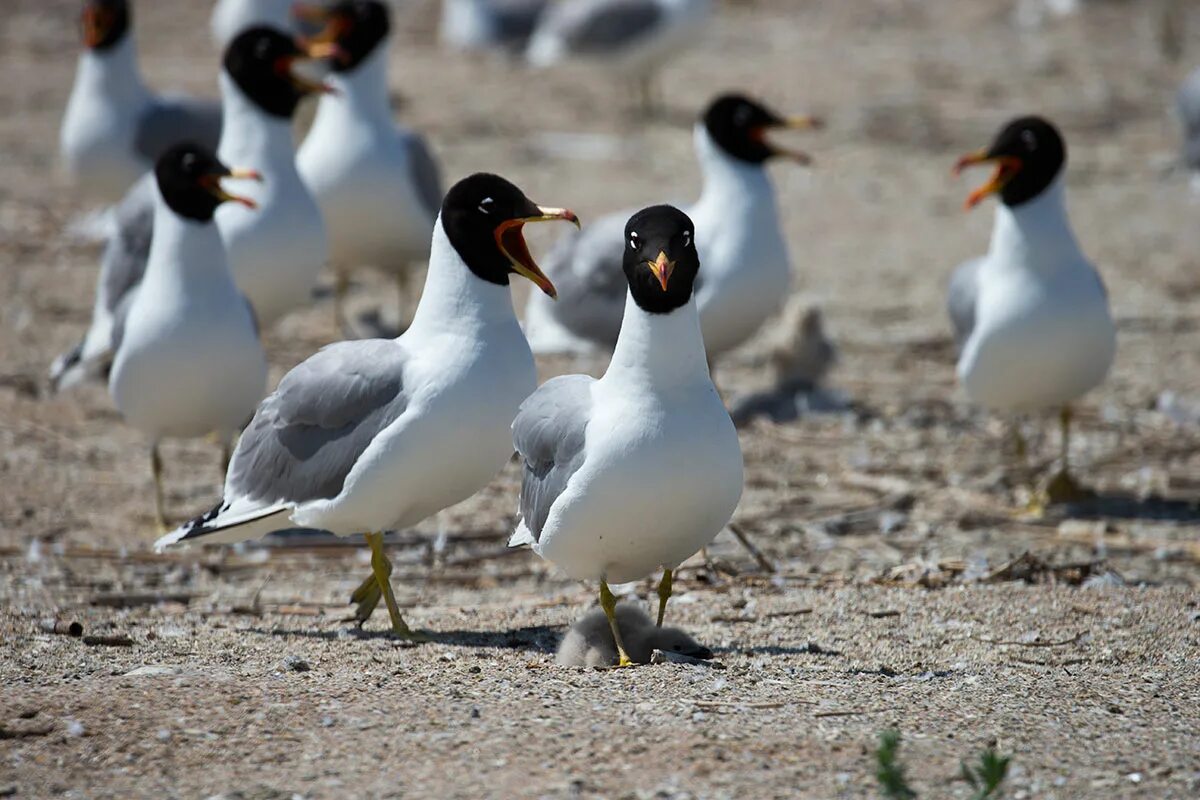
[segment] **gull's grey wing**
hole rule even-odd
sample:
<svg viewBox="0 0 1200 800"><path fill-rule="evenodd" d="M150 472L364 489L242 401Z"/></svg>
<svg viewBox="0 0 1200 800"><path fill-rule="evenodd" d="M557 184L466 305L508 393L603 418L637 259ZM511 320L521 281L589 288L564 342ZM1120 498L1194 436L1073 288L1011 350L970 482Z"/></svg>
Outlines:
<svg viewBox="0 0 1200 800"><path fill-rule="evenodd" d="M623 315L627 291L627 282L622 266L625 227L631 213L621 212L605 216L579 230L568 231L558 240L544 259L544 268L558 291L558 300L550 305L550 312L560 324L573 334L611 349L615 346Z"/></svg>
<svg viewBox="0 0 1200 800"><path fill-rule="evenodd" d="M129 292L140 284L146 269L153 232L154 203L156 190L153 173L147 172L129 189L116 208L116 229L106 245L102 259L98 295L103 308L113 313Z"/></svg>
<svg viewBox="0 0 1200 800"><path fill-rule="evenodd" d="M1180 87L1176 96L1176 107L1183 129L1184 141L1183 146L1185 163L1192 169L1200 169L1200 67L1189 74Z"/></svg>
<svg viewBox="0 0 1200 800"><path fill-rule="evenodd" d="M340 492L348 474L374 438L404 412L408 399L403 386L404 351L392 340L378 339L332 343L287 373L275 391L263 401L240 439L228 472L226 501L233 495L264 503L299 502L335 497Z"/></svg>
<svg viewBox="0 0 1200 800"><path fill-rule="evenodd" d="M496 0L492 7L496 31L497 43L515 51L522 50L532 34L548 4L548 0Z"/></svg>
<svg viewBox="0 0 1200 800"><path fill-rule="evenodd" d="M956 344L961 349L971 334L974 327L977 290L977 280L979 269L985 259L979 257L965 262L957 267L951 277L947 297L947 310L953 327Z"/></svg>
<svg viewBox="0 0 1200 800"><path fill-rule="evenodd" d="M525 462L519 502L520 514L535 542L539 539L552 505L565 489L568 482L584 461L585 433L591 410L591 387L595 379L585 375L567 375L554 378L547 382L522 403L512 426L514 446Z"/></svg>
<svg viewBox="0 0 1200 800"><path fill-rule="evenodd" d="M161 154L174 145L183 141L195 142L213 151L217 148L221 130L221 107L218 101L197 98L168 96L157 98L140 119L134 149L151 163L155 162Z"/></svg>
<svg viewBox="0 0 1200 800"><path fill-rule="evenodd" d="M431 224L440 211L444 195L439 165L424 137L414 131L400 131L400 135L407 151L409 167L417 192L430 216Z"/></svg>
<svg viewBox="0 0 1200 800"><path fill-rule="evenodd" d="M619 49L631 41L650 33L662 21L664 12L660 4L651 0L578 0L570 3L563 3L546 17L547 27L559 36L570 49L579 54L604 53Z"/></svg>

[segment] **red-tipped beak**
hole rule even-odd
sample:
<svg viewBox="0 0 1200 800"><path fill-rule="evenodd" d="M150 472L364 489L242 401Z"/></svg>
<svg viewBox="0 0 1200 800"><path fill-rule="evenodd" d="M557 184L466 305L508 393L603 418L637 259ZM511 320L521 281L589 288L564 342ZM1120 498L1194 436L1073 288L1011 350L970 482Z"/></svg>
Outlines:
<svg viewBox="0 0 1200 800"><path fill-rule="evenodd" d="M494 235L498 247L510 263L515 272L530 280L551 298L557 298L557 291L547 276L543 273L534 260L522 233L522 229L525 223L565 220L581 226L576 213L564 208L551 208L538 206L539 214L504 221L495 228Z"/></svg>
<svg viewBox="0 0 1200 800"><path fill-rule="evenodd" d="M651 271L657 279L663 291L667 291L670 277L675 267L675 262L670 260L664 250L660 252L655 261L647 263Z"/></svg>

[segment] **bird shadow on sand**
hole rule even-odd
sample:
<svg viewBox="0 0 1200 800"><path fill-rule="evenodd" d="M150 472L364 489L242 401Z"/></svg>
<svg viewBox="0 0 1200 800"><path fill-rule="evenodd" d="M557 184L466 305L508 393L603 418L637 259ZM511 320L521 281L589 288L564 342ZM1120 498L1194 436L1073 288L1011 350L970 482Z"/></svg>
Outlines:
<svg viewBox="0 0 1200 800"><path fill-rule="evenodd" d="M548 654L552 654L556 651L563 632L563 626L530 626L504 631L472 631L460 630L432 631L423 629L418 631L428 639L424 642L410 642L397 638L388 630L365 630L353 626L347 627L343 626L333 630L323 630L315 628L295 629L253 627L246 630L260 635L287 638L304 638L331 641L343 639L392 641L398 646L420 646L424 644L437 644L468 648L505 650L516 649Z"/></svg>
<svg viewBox="0 0 1200 800"><path fill-rule="evenodd" d="M1062 520L1068 519L1099 520L1109 519L1150 522L1200 523L1200 505L1195 501L1174 500L1156 496L1142 497L1120 492L1106 492L1078 501L1067 502L1049 509L1047 516Z"/></svg>

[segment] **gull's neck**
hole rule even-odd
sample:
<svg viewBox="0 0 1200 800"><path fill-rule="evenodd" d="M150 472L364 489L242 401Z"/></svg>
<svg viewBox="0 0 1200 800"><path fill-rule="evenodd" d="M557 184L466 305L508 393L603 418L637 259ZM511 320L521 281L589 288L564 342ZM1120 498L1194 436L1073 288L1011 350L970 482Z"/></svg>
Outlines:
<svg viewBox="0 0 1200 800"><path fill-rule="evenodd" d="M1004 262L1022 265L1036 272L1051 272L1082 260L1081 252L1071 228L1065 205L1065 179L1060 174L1040 195L1014 208L1001 204L997 206L989 250L989 255Z"/></svg>
<svg viewBox="0 0 1200 800"><path fill-rule="evenodd" d="M143 82L138 65L136 47L132 34L127 34L117 43L104 51L86 50L80 55L75 79L74 90L118 105L130 110L139 108L150 101L150 93Z"/></svg>
<svg viewBox="0 0 1200 800"><path fill-rule="evenodd" d="M147 262L145 283L159 290L175 290L192 297L213 294L236 293L224 248L217 226L211 222L202 222L181 217L170 208L155 186L154 230Z"/></svg>
<svg viewBox="0 0 1200 800"><path fill-rule="evenodd" d="M694 295L685 305L665 314L652 314L640 308L627 292L624 314L616 345L604 380L649 387L653 390L669 390L678 386L711 381Z"/></svg>
<svg viewBox="0 0 1200 800"><path fill-rule="evenodd" d="M391 112L387 80L388 52L390 47L386 38L377 44L374 50L354 69L348 72L330 72L327 81L337 90L335 94L323 96L320 101L318 113L329 110L372 125L391 126Z"/></svg>
<svg viewBox="0 0 1200 800"><path fill-rule="evenodd" d="M733 222L762 215L771 220L776 219L776 206L773 188L764 166L760 164L752 164L733 157L724 152L712 138L703 124L698 122L694 130L694 146L703 177L703 189L699 200L694 207L697 212L712 211Z"/></svg>
<svg viewBox="0 0 1200 800"><path fill-rule="evenodd" d="M266 113L246 95L225 71L219 75L223 121L218 156L226 165L251 167L260 170L276 168L295 169L291 120Z"/></svg>
<svg viewBox="0 0 1200 800"><path fill-rule="evenodd" d="M485 327L497 324L517 325L510 286L490 283L476 276L465 263L444 232L439 215L434 225L429 264L424 287L411 325L405 334L414 333L421 335L450 333L480 335Z"/></svg>

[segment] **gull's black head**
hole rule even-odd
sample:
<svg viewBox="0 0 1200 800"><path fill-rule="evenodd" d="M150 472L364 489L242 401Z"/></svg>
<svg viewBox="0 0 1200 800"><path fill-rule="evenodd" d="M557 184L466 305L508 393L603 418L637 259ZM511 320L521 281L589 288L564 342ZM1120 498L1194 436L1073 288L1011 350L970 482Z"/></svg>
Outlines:
<svg viewBox="0 0 1200 800"><path fill-rule="evenodd" d="M375 50L379 43L385 40L390 30L389 10L386 4L377 0L344 0L327 9L298 2L293 11L303 19L323 24L322 30L312 38L312 42L337 45L337 51L330 59L330 65L335 72L351 72Z"/></svg>
<svg viewBox="0 0 1200 800"><path fill-rule="evenodd" d="M102 52L111 48L123 39L129 32L131 21L131 12L126 0L85 0L81 17L83 40L88 49Z"/></svg>
<svg viewBox="0 0 1200 800"><path fill-rule="evenodd" d="M222 164L208 149L193 143L181 143L168 150L156 161L155 174L158 188L166 204L181 217L201 222L210 222L217 207L227 201L238 202L252 209L256 207L254 200L230 194L222 188L220 182L222 178L240 178L262 180L256 171L245 169L232 169Z"/></svg>
<svg viewBox="0 0 1200 800"><path fill-rule="evenodd" d="M686 214L673 206L660 205L646 208L634 214L626 224L623 266L632 297L641 309L653 314L668 313L686 304L692 295L693 287L699 268L699 257L696 249L694 225Z"/></svg>
<svg viewBox="0 0 1200 800"><path fill-rule="evenodd" d="M493 174L477 173L457 182L445 196L441 211L441 224L450 242L473 273L484 281L507 286L511 272L524 276L552 297L556 296L555 288L533 260L521 231L525 223L563 219L579 224L574 213L566 209L540 207L527 198L520 189L505 179Z"/></svg>
<svg viewBox="0 0 1200 800"><path fill-rule="evenodd" d="M1057 178L1066 163L1066 145L1059 131L1046 119L1036 116L1027 116L1010 121L1001 129L989 147L960 158L955 167L956 173L969 166L985 163L995 163L996 171L988 182L974 191L966 201L966 208L972 208L990 194L998 194L1004 204L1011 207L1018 206L1038 196Z"/></svg>
<svg viewBox="0 0 1200 800"><path fill-rule="evenodd" d="M747 96L732 93L719 96L709 106L701 118L710 136L722 150L732 157L751 164L760 164L775 156L785 156L806 165L812 160L806 153L776 147L766 140L766 132L775 128L815 128L822 124L814 117L783 117Z"/></svg>
<svg viewBox="0 0 1200 800"><path fill-rule="evenodd" d="M302 98L311 93L327 91L327 87L296 74L293 69L296 62L310 57L292 37L267 26L256 26L245 30L232 40L226 49L223 66L244 94L269 115L290 119Z"/></svg>

